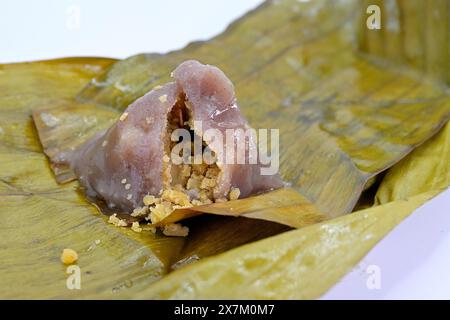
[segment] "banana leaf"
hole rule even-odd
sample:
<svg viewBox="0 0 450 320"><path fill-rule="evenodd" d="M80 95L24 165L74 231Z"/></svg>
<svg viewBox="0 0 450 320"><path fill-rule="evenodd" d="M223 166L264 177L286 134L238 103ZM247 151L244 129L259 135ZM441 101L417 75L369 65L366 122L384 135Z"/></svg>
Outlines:
<svg viewBox="0 0 450 320"><path fill-rule="evenodd" d="M381 1L364 0L360 2L365 9L372 4L380 6L382 20L380 33L366 28L360 29L357 45L363 52L374 55L378 59L384 59L397 64L401 64L412 68L442 83L450 84L449 34L448 23L450 17L449 4L447 0L431 0L427 1L417 0L393 0Z"/></svg>
<svg viewBox="0 0 450 320"><path fill-rule="evenodd" d="M447 123L444 129L426 143L415 150L404 159L388 171L376 193L375 204L382 204L394 201L408 198L432 189L448 188L450 185L450 123Z"/></svg>
<svg viewBox="0 0 450 320"><path fill-rule="evenodd" d="M0 66L0 213L3 218L0 227L1 289L1 298L102 298L199 297L312 298L320 296L344 274L382 237L413 210L438 192L426 182L406 201L395 197L380 201L381 205L338 218L291 231L286 226L272 222L238 217L204 216L186 220L191 232L187 239L167 237L149 232L135 233L128 229L114 227L85 199L76 182L58 185L51 169L61 174L62 182L71 178L67 168L51 168L42 151L50 155L59 148L73 147L96 130L108 125L114 115L155 85L167 82L170 71L183 60L193 58L218 66L226 72L235 83L241 108L253 127L280 128L281 171L285 180L329 219L351 211L365 188L381 172L394 165L414 149L436 133L449 120L450 100L445 88L385 63L375 64L353 50L356 39L355 21L361 21L362 2L348 0L299 2L288 1L269 1L231 25L223 34L206 42L194 43L181 50L164 55L146 54L119 61L97 58L78 58ZM82 271L82 290L67 290L65 268L59 261L61 250L67 247L75 249L80 255L78 263ZM43 151L30 114L42 115L42 110L57 113L57 124L71 122L65 115L70 108L81 111L72 126L56 126L53 134L40 135ZM89 121L84 121L82 114L94 116L99 126L95 128ZM277 206L265 217L278 215ZM54 122L52 117L44 116L43 121ZM399 177L392 184L404 184ZM397 171L397 164L388 173ZM44 127L36 120L36 127ZM307 223L321 222L322 218Z"/></svg>
<svg viewBox="0 0 450 320"><path fill-rule="evenodd" d="M0 178L0 213L2 218L0 244L1 269L0 285L2 298L43 298L115 296L115 292L124 287L123 282L138 281L144 286L167 273L173 257L183 248L183 239L150 234L138 234L131 231L119 229L107 224L104 217L98 214L97 210L86 202L83 196L78 192L76 183L58 185L42 152L31 118L31 107L36 103L50 99L68 99L78 92L85 83L114 61L109 59L87 58L75 58L50 61L4 65L0 66L0 166L2 170ZM67 275L59 260L62 250L68 247L75 249L80 255L79 265L84 279L82 291L70 292L65 286Z"/></svg>
<svg viewBox="0 0 450 320"><path fill-rule="evenodd" d="M249 244L187 266L174 272L142 291L129 297L140 299L246 299L250 296L254 299L317 299L324 293L352 268L382 237L419 206L441 191L435 190L412 197L407 200L399 200L296 230Z"/></svg>
<svg viewBox="0 0 450 320"><path fill-rule="evenodd" d="M326 219L326 216L318 211L313 204L292 189L285 188L284 188L249 198L221 203L216 203L208 205L196 206L185 209L177 209L171 214L153 226L157 226L169 224L204 213L235 217L241 217L265 220L279 223L294 228L299 228L309 224L316 223Z"/></svg>

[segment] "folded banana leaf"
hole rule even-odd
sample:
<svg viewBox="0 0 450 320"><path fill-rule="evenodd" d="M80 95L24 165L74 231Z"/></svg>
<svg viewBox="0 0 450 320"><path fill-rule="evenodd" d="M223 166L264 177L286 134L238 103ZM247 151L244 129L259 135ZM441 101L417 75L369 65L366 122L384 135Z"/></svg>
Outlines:
<svg viewBox="0 0 450 320"><path fill-rule="evenodd" d="M375 204L382 204L411 197L430 190L435 189L448 188L450 185L450 123L447 123L444 129L422 146L415 150L387 172L378 189L375 198Z"/></svg>
<svg viewBox="0 0 450 320"><path fill-rule="evenodd" d="M386 64L375 65L354 51L355 22L365 10L360 1L269 1L233 24L221 35L207 42L194 43L182 50L163 55L140 55L118 62L108 59L78 58L0 66L0 212L3 218L0 227L1 289L1 298L147 298L151 297L232 298L314 298L320 296L354 265L371 247L408 214L449 184L448 178L434 185L426 178L415 188L397 172L408 161L414 162L407 170L428 170L443 166L439 159L448 159L448 139L435 138L438 157L428 157L428 141L398 164L391 167L433 135L449 120L450 96L442 87ZM37 129L48 127L47 131L38 130L44 151L51 157L58 149L74 147L97 130L107 126L117 113L154 86L167 81L170 70L189 57L221 67L234 82L243 112L254 128L280 128L281 172L286 181L324 215L308 216L309 204L298 211L289 210L289 201L281 197L275 206L252 209L258 202L249 202L241 212L237 201L236 212L270 221L234 217L204 216L185 220L191 231L187 238L168 237L144 231L140 233L110 225L87 200L74 181L58 186L51 168L66 182L72 178L67 168L49 167L30 116L34 111ZM376 195L379 206L289 232L287 226L271 222L275 216L295 227L339 216L351 211L369 181L391 166ZM67 247L75 249L80 255L78 263L82 271L82 290L67 290L65 268L59 261L61 250ZM420 169L421 161L410 161L422 152L429 164ZM237 215L223 207L222 215ZM72 112L74 118L65 117Z"/></svg>
<svg viewBox="0 0 450 320"><path fill-rule="evenodd" d="M207 213L226 216L258 219L276 222L294 228L298 228L321 221L326 219L325 215L321 214L312 203L293 190L288 188L284 188L249 198L221 203L217 203L177 210L153 226L164 225L174 223L184 219L196 216L203 213Z"/></svg>

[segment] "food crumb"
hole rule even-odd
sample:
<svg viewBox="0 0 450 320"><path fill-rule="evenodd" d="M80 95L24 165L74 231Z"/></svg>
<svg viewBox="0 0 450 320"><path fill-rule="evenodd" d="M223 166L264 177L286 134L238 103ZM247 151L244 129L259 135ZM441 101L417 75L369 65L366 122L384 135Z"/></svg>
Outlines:
<svg viewBox="0 0 450 320"><path fill-rule="evenodd" d="M214 187L215 187L216 183L217 182L213 179L209 178L205 178L201 181L200 188L203 189L210 189Z"/></svg>
<svg viewBox="0 0 450 320"><path fill-rule="evenodd" d="M103 147L107 146L108 142L107 140L104 140L102 144L102 148Z"/></svg>
<svg viewBox="0 0 450 320"><path fill-rule="evenodd" d="M165 225L163 228L163 234L167 236L174 236L181 237L185 237L187 236L189 232L189 228L181 225L182 224L175 223L177 224L173 224Z"/></svg>
<svg viewBox="0 0 450 320"><path fill-rule="evenodd" d="M120 121L124 121L127 117L128 116L128 112L124 112L120 117L119 119Z"/></svg>
<svg viewBox="0 0 450 320"><path fill-rule="evenodd" d="M156 206L150 208L150 219L152 223L157 223L164 219L165 218L173 212L172 204L168 202L164 202L160 204L156 204Z"/></svg>
<svg viewBox="0 0 450 320"><path fill-rule="evenodd" d="M142 230L142 229L139 224L139 222L135 221L137 222L133 222L131 228L134 232L140 233Z"/></svg>
<svg viewBox="0 0 450 320"><path fill-rule="evenodd" d="M240 189L238 188L232 188L230 192L229 193L229 199L232 200L237 200L239 198L240 194Z"/></svg>
<svg viewBox="0 0 450 320"><path fill-rule="evenodd" d="M121 183L124 184L127 182L127 178L126 180L125 178L121 180Z"/></svg>
<svg viewBox="0 0 450 320"><path fill-rule="evenodd" d="M163 192L162 197L161 195L162 200L165 200L171 203L185 207L190 207L192 206L189 200L189 199L188 195L180 191L175 190L171 189L168 189Z"/></svg>
<svg viewBox="0 0 450 320"><path fill-rule="evenodd" d="M131 184L126 184L125 187L126 190L129 190L131 188Z"/></svg>
<svg viewBox="0 0 450 320"><path fill-rule="evenodd" d="M165 94L163 95L158 98L161 103L163 103L167 101L167 95Z"/></svg>
<svg viewBox="0 0 450 320"><path fill-rule="evenodd" d="M62 263L67 264L65 265L72 264L78 260L78 255L76 251L72 249L68 248L65 248L62 253L61 258Z"/></svg>
<svg viewBox="0 0 450 320"><path fill-rule="evenodd" d="M126 227L128 225L126 221L117 217L117 214L114 214L110 216L108 222L118 227Z"/></svg>
<svg viewBox="0 0 450 320"><path fill-rule="evenodd" d="M148 214L148 207L145 206L141 207L135 208L131 214L132 217L138 217L147 216Z"/></svg>
<svg viewBox="0 0 450 320"><path fill-rule="evenodd" d="M94 243L97 245L99 245L101 242L101 240L97 239L97 241L96 239Z"/></svg>
<svg viewBox="0 0 450 320"><path fill-rule="evenodd" d="M200 201L195 199L193 201L192 199L192 204L195 206L201 206L204 204Z"/></svg>
<svg viewBox="0 0 450 320"><path fill-rule="evenodd" d="M156 204L160 202L160 199L159 199L152 195L145 195L143 199L144 205L148 206L154 204Z"/></svg>

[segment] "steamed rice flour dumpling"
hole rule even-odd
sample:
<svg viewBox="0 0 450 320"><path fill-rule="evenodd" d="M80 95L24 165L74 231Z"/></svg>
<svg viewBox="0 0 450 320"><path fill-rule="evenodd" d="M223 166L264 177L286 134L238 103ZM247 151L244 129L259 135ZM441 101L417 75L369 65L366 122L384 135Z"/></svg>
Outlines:
<svg viewBox="0 0 450 320"><path fill-rule="evenodd" d="M172 74L175 81L157 87L130 105L111 128L96 135L75 150L58 154L57 161L69 164L88 195L104 200L108 207L129 213L135 216L149 216L152 223L157 223L176 209L241 198L282 187L282 182L277 173L264 174L264 168L257 154L257 144L253 136L248 133L250 128L237 106L232 83L218 68L202 64L196 61L185 61ZM238 160L243 156L244 162Z"/></svg>

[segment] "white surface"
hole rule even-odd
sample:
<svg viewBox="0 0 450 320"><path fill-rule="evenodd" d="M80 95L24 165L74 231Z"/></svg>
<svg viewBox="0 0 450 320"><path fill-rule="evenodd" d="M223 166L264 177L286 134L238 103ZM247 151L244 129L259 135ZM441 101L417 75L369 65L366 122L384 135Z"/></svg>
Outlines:
<svg viewBox="0 0 450 320"><path fill-rule="evenodd" d="M223 31L229 23L262 2L261 0L132 0L125 1L113 0L41 0L37 1L23 0L0 0L0 63L54 58L68 56L101 56L123 58L142 52L164 52L180 48L193 40L205 40Z"/></svg>
<svg viewBox="0 0 450 320"><path fill-rule="evenodd" d="M450 299L450 188L424 205L407 218L376 246L368 254L360 263L323 297L323 299ZM373 286L374 269L379 277L379 286Z"/></svg>
<svg viewBox="0 0 450 320"><path fill-rule="evenodd" d="M260 0L231 0L111 1L101 0L91 1L43 0L37 1L21 0L9 1L1 0L0 5L0 63L13 62L69 56L105 56L123 58L141 52L164 52L180 48L194 40L207 39L223 31L230 22L263 1ZM355 270L342 279L324 298L332 299L347 298L401 299L406 298L427 298L450 299L450 190L447 191L418 210L397 227L393 232L376 246ZM367 269L374 266L380 271L381 289L368 289L366 284L368 279Z"/></svg>

